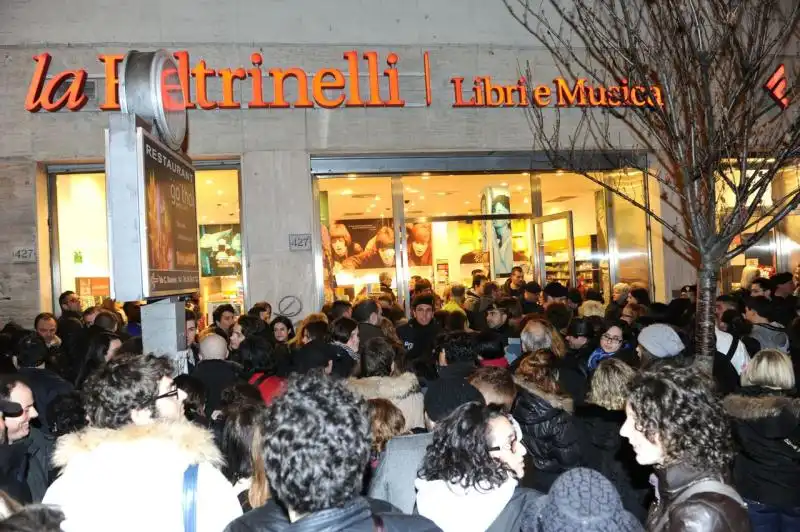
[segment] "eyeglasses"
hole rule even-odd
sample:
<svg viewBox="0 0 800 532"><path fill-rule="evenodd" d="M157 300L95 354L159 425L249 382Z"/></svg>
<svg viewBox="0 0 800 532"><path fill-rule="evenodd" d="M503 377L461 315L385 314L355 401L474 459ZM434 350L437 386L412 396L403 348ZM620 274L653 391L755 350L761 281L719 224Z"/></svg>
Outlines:
<svg viewBox="0 0 800 532"><path fill-rule="evenodd" d="M157 400L164 399L174 397L178 397L179 391L177 387L173 387L171 390L163 394L159 395L155 397L154 402L159 401Z"/></svg>
<svg viewBox="0 0 800 532"><path fill-rule="evenodd" d="M615 337L605 334L603 334L601 338L607 341L607 342L616 344L620 343L624 340L623 339L619 337Z"/></svg>
<svg viewBox="0 0 800 532"><path fill-rule="evenodd" d="M519 445L519 441L516 438L508 442L501 446L495 446L487 448L490 451L509 451L516 454Z"/></svg>

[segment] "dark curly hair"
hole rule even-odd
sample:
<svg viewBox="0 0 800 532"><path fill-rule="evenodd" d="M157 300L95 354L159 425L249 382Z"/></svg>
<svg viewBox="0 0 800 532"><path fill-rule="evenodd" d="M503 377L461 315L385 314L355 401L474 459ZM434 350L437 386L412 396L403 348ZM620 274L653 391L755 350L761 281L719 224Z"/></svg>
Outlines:
<svg viewBox="0 0 800 532"><path fill-rule="evenodd" d="M174 377L174 383L177 388L185 392L187 396L184 402L184 417L189 421L204 424L206 397L206 388L203 382L196 378L185 374Z"/></svg>
<svg viewBox="0 0 800 532"><path fill-rule="evenodd" d="M448 416L436 424L431 445L427 449L419 474L420 478L427 480L442 480L459 485L464 488L473 488L480 491L488 491L502 485L513 473L506 464L491 456L489 449L491 442L487 441L490 429L489 424L492 419L504 416L499 406L488 405L477 402L469 402L458 407Z"/></svg>
<svg viewBox="0 0 800 532"><path fill-rule="evenodd" d="M370 424L365 401L342 383L318 372L290 378L285 392L274 400L269 409L265 432L268 436L264 446L264 454L269 484L275 496L294 511L300 513L310 513L330 508L343 507L361 494L364 471L368 461L371 442Z"/></svg>
<svg viewBox="0 0 800 532"><path fill-rule="evenodd" d="M171 377L173 370L169 360L151 355L124 354L116 356L89 377L84 384L84 405L91 424L98 428L118 428L131 422L131 410L151 409L154 418L156 417L155 402L158 392L159 381L164 377Z"/></svg>
<svg viewBox="0 0 800 532"><path fill-rule="evenodd" d="M78 431L82 429L87 425L86 414L80 394L77 390L68 393L60 395L53 399L47 407L47 418L49 422L49 430L53 436L58 437Z"/></svg>
<svg viewBox="0 0 800 532"><path fill-rule="evenodd" d="M666 459L663 465L682 463L700 471L723 471L734 455L730 426L721 404L714 394L711 380L692 367L664 367L639 373L628 386L627 406L633 411L636 421L636 430L642 432L650 442L655 442L657 436L663 447Z"/></svg>

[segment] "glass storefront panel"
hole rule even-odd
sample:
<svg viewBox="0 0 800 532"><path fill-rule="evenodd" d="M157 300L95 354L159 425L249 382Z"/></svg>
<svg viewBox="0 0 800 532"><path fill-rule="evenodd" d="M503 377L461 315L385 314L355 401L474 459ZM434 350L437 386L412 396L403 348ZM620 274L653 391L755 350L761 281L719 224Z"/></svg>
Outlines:
<svg viewBox="0 0 800 532"><path fill-rule="evenodd" d="M56 288L59 293L68 290L74 291L81 297L83 307L100 304L106 298L110 297L110 270L108 251L107 218L105 190L105 173L59 173L53 176L56 189L55 204L57 233L53 236L58 250ZM201 308L209 315L218 304L233 303L238 309L243 306L242 250L239 205L239 174L237 169L196 170L196 187L201 284L200 291Z"/></svg>
<svg viewBox="0 0 800 532"><path fill-rule="evenodd" d="M617 281L650 289L650 277L648 244L647 221L646 212L616 194L611 194L611 214L613 222L613 237L617 262ZM629 196L642 204L646 204L644 188L643 172L629 170L604 173L603 177Z"/></svg>
<svg viewBox="0 0 800 532"><path fill-rule="evenodd" d="M352 301L361 296L381 292L381 276L386 284L396 291L396 250L393 223L391 178L385 177L369 178L350 176L319 180L319 209L321 220L325 301L342 300Z"/></svg>

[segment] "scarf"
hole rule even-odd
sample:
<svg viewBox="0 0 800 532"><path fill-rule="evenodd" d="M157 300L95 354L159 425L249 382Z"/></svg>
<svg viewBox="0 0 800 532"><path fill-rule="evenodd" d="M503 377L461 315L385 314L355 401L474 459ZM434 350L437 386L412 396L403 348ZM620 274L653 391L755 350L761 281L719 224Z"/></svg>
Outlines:
<svg viewBox="0 0 800 532"><path fill-rule="evenodd" d="M332 342L332 343L345 351L354 361L359 362L360 358L359 354L352 349L347 344L336 341Z"/></svg>

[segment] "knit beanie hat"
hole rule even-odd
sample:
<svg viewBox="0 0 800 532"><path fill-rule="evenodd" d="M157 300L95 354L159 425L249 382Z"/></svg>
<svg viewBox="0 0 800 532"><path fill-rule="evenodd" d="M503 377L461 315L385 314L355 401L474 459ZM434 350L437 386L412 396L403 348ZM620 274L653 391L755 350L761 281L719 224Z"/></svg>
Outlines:
<svg viewBox="0 0 800 532"><path fill-rule="evenodd" d="M643 532L644 529L634 516L624 509L616 489L603 475L596 471L584 468L575 468L564 473L556 479L548 494L536 500L523 517L522 532Z"/></svg>
<svg viewBox="0 0 800 532"><path fill-rule="evenodd" d="M446 417L460 406L466 403L475 401L485 403L484 399L480 392L463 378L441 378L431 382L424 397L424 409L428 416L432 421L437 422Z"/></svg>
<svg viewBox="0 0 800 532"><path fill-rule="evenodd" d="M672 327L664 324L654 324L646 327L641 331L638 337L639 344L651 354L658 358L663 358L674 357L684 350L685 346L678 334Z"/></svg>

